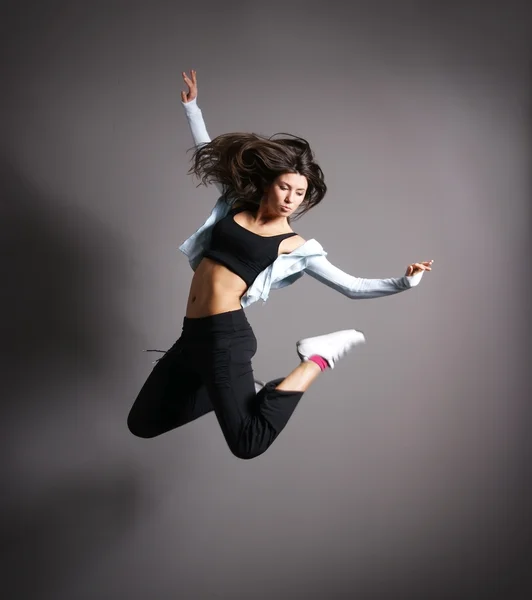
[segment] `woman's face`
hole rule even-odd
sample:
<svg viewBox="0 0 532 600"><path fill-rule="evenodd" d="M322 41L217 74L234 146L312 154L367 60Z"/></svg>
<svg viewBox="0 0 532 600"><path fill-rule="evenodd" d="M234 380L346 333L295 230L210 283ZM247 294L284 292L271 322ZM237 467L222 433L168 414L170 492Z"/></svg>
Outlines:
<svg viewBox="0 0 532 600"><path fill-rule="evenodd" d="M277 177L270 186L265 189L265 202L269 213L276 215L287 217L291 216L304 200L308 185L306 177L293 173L286 173Z"/></svg>

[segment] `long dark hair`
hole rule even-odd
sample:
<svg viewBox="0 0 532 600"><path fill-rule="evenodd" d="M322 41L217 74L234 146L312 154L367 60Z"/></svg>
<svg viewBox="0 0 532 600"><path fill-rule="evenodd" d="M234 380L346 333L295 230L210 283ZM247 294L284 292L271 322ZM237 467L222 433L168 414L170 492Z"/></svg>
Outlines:
<svg viewBox="0 0 532 600"><path fill-rule="evenodd" d="M296 212L295 221L320 202L326 194L327 188L322 170L315 161L313 153L308 142L300 137L284 133L275 134L269 138L255 133L237 133L221 134L211 141L195 149L192 158L192 165L188 172L201 179L199 185L217 182L224 187L226 197L234 203L254 212L259 206L266 187L282 174L293 173L305 176L308 182L308 187L303 201Z"/></svg>

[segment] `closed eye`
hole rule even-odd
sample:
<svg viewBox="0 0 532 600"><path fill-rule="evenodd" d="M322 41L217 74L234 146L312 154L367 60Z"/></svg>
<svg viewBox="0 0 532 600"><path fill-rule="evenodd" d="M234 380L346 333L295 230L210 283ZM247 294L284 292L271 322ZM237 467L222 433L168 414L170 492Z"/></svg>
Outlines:
<svg viewBox="0 0 532 600"><path fill-rule="evenodd" d="M281 187L282 190L285 191L289 188L286 187ZM299 193L296 195L300 196L303 196L304 195L304 191L303 193Z"/></svg>

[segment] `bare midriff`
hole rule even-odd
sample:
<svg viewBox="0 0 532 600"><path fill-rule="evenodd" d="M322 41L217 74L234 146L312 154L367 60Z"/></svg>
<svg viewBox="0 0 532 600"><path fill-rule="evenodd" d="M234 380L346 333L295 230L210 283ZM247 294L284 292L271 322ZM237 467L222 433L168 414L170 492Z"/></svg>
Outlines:
<svg viewBox="0 0 532 600"><path fill-rule="evenodd" d="M204 257L195 271L190 288L186 311L186 318L199 318L207 316L240 309L241 305L240 299L247 289L247 284L242 278L223 265Z"/></svg>
<svg viewBox="0 0 532 600"><path fill-rule="evenodd" d="M245 281L238 275L223 265L209 258L203 258L196 269L192 280L187 303L186 312L186 318L200 318L217 314L241 309L241 299L248 287ZM290 253L304 241L298 235L282 241L279 248L279 254Z"/></svg>

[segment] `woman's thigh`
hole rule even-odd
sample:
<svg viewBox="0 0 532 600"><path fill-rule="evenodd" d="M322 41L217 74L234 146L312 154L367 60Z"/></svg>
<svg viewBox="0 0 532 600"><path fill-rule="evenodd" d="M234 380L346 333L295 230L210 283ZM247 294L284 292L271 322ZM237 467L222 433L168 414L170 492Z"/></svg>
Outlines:
<svg viewBox="0 0 532 600"><path fill-rule="evenodd" d="M256 404L256 394L252 359L257 350L257 341L253 332L250 328L219 337L209 345L208 351L203 351L199 345L189 349L194 367L198 369L205 384L213 407L222 427L228 421L235 421L235 425L242 418L252 413Z"/></svg>
<svg viewBox="0 0 532 600"><path fill-rule="evenodd" d="M179 339L169 351L157 362L140 391L132 407L128 417L128 426L131 432L140 437L154 437L192 421L213 410L205 383L200 372L194 368L183 356L183 347Z"/></svg>

